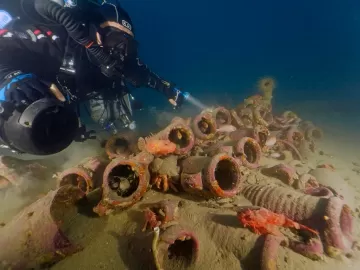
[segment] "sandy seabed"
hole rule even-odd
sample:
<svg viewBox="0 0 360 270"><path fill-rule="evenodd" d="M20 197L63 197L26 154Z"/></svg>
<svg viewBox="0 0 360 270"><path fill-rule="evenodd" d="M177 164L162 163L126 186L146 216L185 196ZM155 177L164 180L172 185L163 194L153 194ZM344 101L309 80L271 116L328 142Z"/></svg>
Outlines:
<svg viewBox="0 0 360 270"><path fill-rule="evenodd" d="M77 269L154 269L151 250L152 232L145 233L141 231L144 223L144 219L142 211L147 204L159 201L166 198L184 201L180 209L181 222L195 232L200 242L200 249L199 260L194 269L204 270L213 269L260 269L259 262L262 245L259 236L240 226L235 212L229 209L235 206L252 204L240 195L230 199L210 200L201 200L181 194L165 194L154 191L149 191L141 202L129 209L113 216L109 216L103 229L85 250L69 257L52 267L53 270ZM342 147L326 138L320 147L327 155L314 155L308 162L310 167L320 163L329 163L333 164L338 174L344 179L344 183L338 183L349 187L348 194L343 195L348 198L352 209L360 209L360 175L356 172L357 168L352 162L360 162L360 157L357 151L340 153L336 148L340 147L345 150L346 146ZM333 259L325 256L323 261L313 261L284 247L280 247L277 262L278 269L288 270L293 269L324 269L328 270L335 269L360 269L360 258L356 255L352 258ZM259 183L282 183L278 179L266 177L258 172L252 173ZM355 214L355 223L356 239L360 238L360 214L357 210ZM261 165L277 164L277 161L263 158Z"/></svg>
<svg viewBox="0 0 360 270"><path fill-rule="evenodd" d="M154 233L152 231L142 232L144 221L143 209L149 204L165 199L172 199L180 201L180 223L191 229L198 237L200 244L199 261L192 269L206 270L213 269L242 269L246 270L260 269L260 255L262 247L261 237L253 233L249 230L241 227L232 207L251 205L241 194L231 198L206 200L181 193L171 193L166 194L152 190L149 190L141 201L128 209L101 219L101 221L88 220L89 227L94 229L91 241L84 250L66 258L53 266L51 270L86 269L127 269L131 270L144 269L155 269L151 248ZM360 239L360 148L356 142L357 138L352 137L345 131L331 134L327 134L327 129L320 124L319 126L325 130L325 139L317 145L319 151L311 155L302 169L308 170L320 164L332 164L335 168L338 183L332 183L334 188L339 188L354 213L355 230L354 235L356 239ZM278 270L303 269L360 269L360 259L359 254L355 252L352 258L343 257L336 259L324 256L323 260L313 261L285 247L280 247L276 264ZM274 183L284 185L280 180L261 174L259 170L252 170L246 180L258 184ZM6 221L15 210L16 206L6 209L6 201L11 202L11 198L7 196L2 198L1 217ZM260 164L264 166L272 166L280 163L278 160L262 157ZM176 266L172 269L185 269ZM333 130L330 125L328 130ZM281 163L291 162L286 160ZM18 206L23 206L20 202Z"/></svg>

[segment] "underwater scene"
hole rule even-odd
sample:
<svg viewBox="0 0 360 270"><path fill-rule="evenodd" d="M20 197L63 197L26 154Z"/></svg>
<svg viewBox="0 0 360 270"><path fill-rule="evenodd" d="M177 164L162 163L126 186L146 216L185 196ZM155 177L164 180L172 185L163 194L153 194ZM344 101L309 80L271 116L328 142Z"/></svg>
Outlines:
<svg viewBox="0 0 360 270"><path fill-rule="evenodd" d="M134 0L0 0L0 270L52 269L57 270L123 269L128 270L306 270L360 269L360 2L355 0L273 1L200 0L194 1Z"/></svg>

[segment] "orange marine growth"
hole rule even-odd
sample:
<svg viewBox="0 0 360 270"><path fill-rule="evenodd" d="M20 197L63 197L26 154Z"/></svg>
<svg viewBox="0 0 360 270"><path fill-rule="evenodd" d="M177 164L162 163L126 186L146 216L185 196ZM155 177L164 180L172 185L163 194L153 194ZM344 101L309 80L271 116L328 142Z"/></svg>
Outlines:
<svg viewBox="0 0 360 270"><path fill-rule="evenodd" d="M141 145L140 150L144 150L153 155L159 156L160 155L167 155L175 152L177 148L176 144L168 140L157 139L153 138L140 138L138 144Z"/></svg>
<svg viewBox="0 0 360 270"><path fill-rule="evenodd" d="M280 226L284 227L293 228L298 230L300 229L309 231L314 234L318 235L318 232L296 222L284 216L285 215L275 213L264 208L257 209L248 209L242 210L238 212L237 216L241 224L245 227L249 227L254 233L259 234L271 234L277 236L283 236L278 227Z"/></svg>

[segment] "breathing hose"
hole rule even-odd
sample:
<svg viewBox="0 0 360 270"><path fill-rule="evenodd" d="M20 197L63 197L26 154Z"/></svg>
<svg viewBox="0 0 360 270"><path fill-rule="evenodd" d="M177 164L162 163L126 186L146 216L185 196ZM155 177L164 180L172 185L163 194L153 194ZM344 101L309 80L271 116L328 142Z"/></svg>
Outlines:
<svg viewBox="0 0 360 270"><path fill-rule="evenodd" d="M35 0L34 3L35 10L42 16L51 20L52 20L61 25L64 26L69 36L82 46L86 47L89 52L100 62L104 63L109 62L110 56L105 53L100 46L96 45L90 38L84 26L74 18L72 14L58 4L51 1Z"/></svg>

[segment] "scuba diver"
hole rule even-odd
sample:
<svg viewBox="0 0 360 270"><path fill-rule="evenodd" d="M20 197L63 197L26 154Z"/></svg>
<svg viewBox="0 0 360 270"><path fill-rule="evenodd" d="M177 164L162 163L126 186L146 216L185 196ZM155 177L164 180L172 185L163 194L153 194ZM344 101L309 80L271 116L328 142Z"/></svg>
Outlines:
<svg viewBox="0 0 360 270"><path fill-rule="evenodd" d="M114 128L113 121L120 121L123 127L134 128L135 124L132 120L132 110L138 108L140 103L135 103L127 85L152 88L163 94L175 108L180 108L187 94L177 89L174 84L164 80L153 72L139 59L132 20L116 0L2 0L0 6L0 143L0 147L15 153L26 153L34 155L47 155L57 153L65 149L74 141L83 141L89 138L93 138L81 123L79 102L86 103L86 109L94 120L104 126Z"/></svg>

